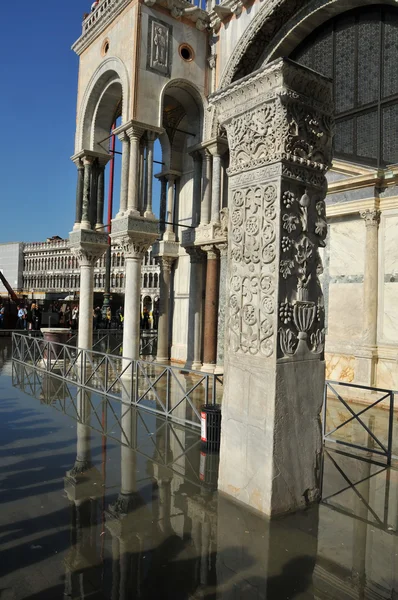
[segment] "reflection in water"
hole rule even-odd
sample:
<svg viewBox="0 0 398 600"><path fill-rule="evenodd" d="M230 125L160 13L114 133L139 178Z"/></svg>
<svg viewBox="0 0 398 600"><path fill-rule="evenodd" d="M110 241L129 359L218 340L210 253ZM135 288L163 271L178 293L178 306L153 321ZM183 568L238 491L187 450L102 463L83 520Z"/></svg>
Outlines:
<svg viewBox="0 0 398 600"><path fill-rule="evenodd" d="M323 474L323 502L307 511L269 522L216 493L217 457L201 453L199 435L196 431L166 422L158 416L138 410L127 403L110 401L18 364L13 364L13 385L76 420L76 460L65 476L64 484L71 510L71 543L64 560L65 578L64 596L74 599L92 597L116 600L139 599L230 599L303 600L394 599L398 592L398 480L397 471L329 449L325 451ZM116 442L120 458L120 472L106 471L109 441ZM101 439L100 466L93 464L92 447L99 435Z"/></svg>

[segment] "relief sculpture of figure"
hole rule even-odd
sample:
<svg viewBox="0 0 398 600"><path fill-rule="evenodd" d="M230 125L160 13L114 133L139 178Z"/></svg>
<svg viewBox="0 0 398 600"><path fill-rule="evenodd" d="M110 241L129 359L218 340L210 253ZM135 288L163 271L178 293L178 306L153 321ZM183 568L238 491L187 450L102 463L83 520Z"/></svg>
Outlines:
<svg viewBox="0 0 398 600"><path fill-rule="evenodd" d="M166 35L164 31L160 26L155 27L155 32L153 40L154 45L155 49L154 56L154 63L161 66L166 66Z"/></svg>

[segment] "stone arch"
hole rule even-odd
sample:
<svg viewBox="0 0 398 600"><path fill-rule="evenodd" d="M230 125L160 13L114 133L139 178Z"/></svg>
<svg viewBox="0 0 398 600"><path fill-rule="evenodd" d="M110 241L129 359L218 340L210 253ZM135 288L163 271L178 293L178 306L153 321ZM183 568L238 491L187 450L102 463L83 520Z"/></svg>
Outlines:
<svg viewBox="0 0 398 600"><path fill-rule="evenodd" d="M128 122L128 116L130 96L130 85L126 67L122 61L115 57L110 57L102 62L93 75L84 93L78 116L75 143L75 154L83 149L98 150L95 145L101 138L96 138L96 134L101 135L102 130L112 118L118 117L115 105L117 100L117 106L122 99L121 113L122 124ZM103 147L99 151L104 152ZM107 136L110 130L109 125Z"/></svg>

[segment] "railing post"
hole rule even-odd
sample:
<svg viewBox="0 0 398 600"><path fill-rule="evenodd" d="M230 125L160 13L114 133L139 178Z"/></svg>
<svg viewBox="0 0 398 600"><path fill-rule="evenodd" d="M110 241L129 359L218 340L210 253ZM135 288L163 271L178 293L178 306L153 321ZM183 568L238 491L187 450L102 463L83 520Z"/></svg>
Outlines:
<svg viewBox="0 0 398 600"><path fill-rule="evenodd" d="M205 404L208 404L209 392L209 375L207 374L206 373L205 391Z"/></svg>
<svg viewBox="0 0 398 600"><path fill-rule="evenodd" d="M213 406L216 405L216 376L214 373L212 377L213 378L213 382L212 397L212 402Z"/></svg>
<svg viewBox="0 0 398 600"><path fill-rule="evenodd" d="M105 368L104 381L104 385L105 393L107 393L108 389L108 374L109 376L108 369L109 371L108 357L106 357L105 360Z"/></svg>
<svg viewBox="0 0 398 600"><path fill-rule="evenodd" d="M388 453L387 462L388 466L390 466L392 461L392 453L393 433L393 429L394 407L394 394L391 390L390 392L390 396L389 419L388 442Z"/></svg>
<svg viewBox="0 0 398 600"><path fill-rule="evenodd" d="M168 366L167 368L167 375L166 382L167 380L166 387L166 415L169 415L170 405L170 370Z"/></svg>
<svg viewBox="0 0 398 600"><path fill-rule="evenodd" d="M324 389L323 409L322 428L322 435L323 443L325 439L326 427L327 407L327 382L325 382Z"/></svg>

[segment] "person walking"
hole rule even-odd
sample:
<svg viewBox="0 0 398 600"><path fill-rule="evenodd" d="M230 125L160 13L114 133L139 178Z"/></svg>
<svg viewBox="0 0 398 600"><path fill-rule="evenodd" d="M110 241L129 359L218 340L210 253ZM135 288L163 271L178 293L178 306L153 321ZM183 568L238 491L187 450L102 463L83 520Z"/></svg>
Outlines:
<svg viewBox="0 0 398 600"><path fill-rule="evenodd" d="M69 305L66 305L66 307L64 313L64 323L65 327L71 327L71 310Z"/></svg>
<svg viewBox="0 0 398 600"><path fill-rule="evenodd" d="M33 326L32 315L32 307L34 306L33 302L28 308L27 313L26 320L27 318L27 327L29 331L32 330Z"/></svg>
<svg viewBox="0 0 398 600"><path fill-rule="evenodd" d="M76 330L78 328L78 324L79 310L77 306L75 306L72 311L71 322L72 320L72 330Z"/></svg>
<svg viewBox="0 0 398 600"><path fill-rule="evenodd" d="M106 320L105 327L106 329L110 329L111 327L112 316L111 309L110 307L107 307L106 314Z"/></svg>
<svg viewBox="0 0 398 600"><path fill-rule="evenodd" d="M3 305L1 303L0 306L0 329L4 329L5 319L5 309Z"/></svg>
<svg viewBox="0 0 398 600"><path fill-rule="evenodd" d="M123 307L121 306L116 310L117 328L118 329L122 329L123 327L123 322L124 318L123 311Z"/></svg>
<svg viewBox="0 0 398 600"><path fill-rule="evenodd" d="M38 305L34 303L33 305L32 303L32 325L34 330L37 331L40 329L41 321L41 313Z"/></svg>
<svg viewBox="0 0 398 600"><path fill-rule="evenodd" d="M17 329L25 330L26 326L26 315L24 307L23 307L19 305L17 307Z"/></svg>

